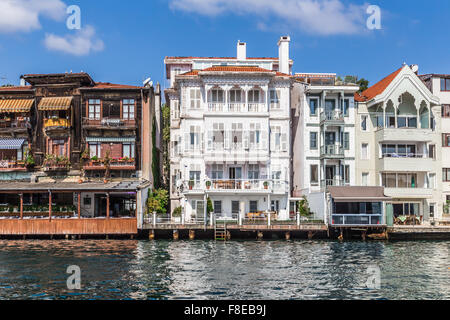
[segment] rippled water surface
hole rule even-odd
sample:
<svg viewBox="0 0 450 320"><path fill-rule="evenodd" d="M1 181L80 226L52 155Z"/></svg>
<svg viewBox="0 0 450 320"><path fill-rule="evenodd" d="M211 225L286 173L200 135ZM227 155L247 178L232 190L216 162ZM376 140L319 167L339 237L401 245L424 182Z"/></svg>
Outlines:
<svg viewBox="0 0 450 320"><path fill-rule="evenodd" d="M294 242L279 241L263 242L231 242L225 243L209 241L177 242L163 241L0 241L0 299L450 299L450 242L347 242L341 243L328 241ZM69 265L78 265L81 269L81 290L68 290L66 284L67 276L66 270ZM368 278L367 268L373 264L381 269L381 289L367 289L366 282Z"/></svg>

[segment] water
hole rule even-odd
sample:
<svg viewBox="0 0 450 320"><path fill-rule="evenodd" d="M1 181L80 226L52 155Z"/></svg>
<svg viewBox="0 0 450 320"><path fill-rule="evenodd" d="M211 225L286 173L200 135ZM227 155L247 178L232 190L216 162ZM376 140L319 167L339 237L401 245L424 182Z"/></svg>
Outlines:
<svg viewBox="0 0 450 320"><path fill-rule="evenodd" d="M0 241L0 299L450 299L450 242L357 242L305 241L231 242L225 243L210 241L154 241ZM78 265L81 269L81 290L68 290L66 284L67 276L66 270L69 265ZM368 289L366 283L369 276L366 272L370 265L378 266L381 271L381 289Z"/></svg>

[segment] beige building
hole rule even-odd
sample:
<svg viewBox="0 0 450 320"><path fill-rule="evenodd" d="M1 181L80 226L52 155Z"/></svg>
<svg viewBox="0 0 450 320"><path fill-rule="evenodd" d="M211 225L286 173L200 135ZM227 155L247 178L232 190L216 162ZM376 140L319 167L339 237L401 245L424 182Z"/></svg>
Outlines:
<svg viewBox="0 0 450 320"><path fill-rule="evenodd" d="M389 216L393 216L394 222L399 223L406 219L412 219L418 223L426 223L442 219L442 168L441 108L439 98L432 93L416 74L418 67L404 65L399 69L360 94L354 95L357 102L356 133L356 186L385 186L385 195L392 199L388 203L386 211L388 222Z"/></svg>

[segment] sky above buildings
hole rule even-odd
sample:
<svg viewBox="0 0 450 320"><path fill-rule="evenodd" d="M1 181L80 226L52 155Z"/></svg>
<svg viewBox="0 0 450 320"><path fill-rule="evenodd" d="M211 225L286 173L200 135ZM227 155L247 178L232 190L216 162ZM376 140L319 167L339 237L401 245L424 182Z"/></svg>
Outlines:
<svg viewBox="0 0 450 320"><path fill-rule="evenodd" d="M96 0L0 0L0 84L18 84L20 75L29 73L88 72L97 81L139 85L148 77L162 84L163 88L167 86L163 61L165 56L235 56L237 40L247 42L247 55L253 57L278 57L277 41L281 35L291 35L291 57L294 61L294 72L332 72L341 75L355 75L366 78L372 84L400 67L403 62L420 65L420 73L450 73L450 60L448 56L450 45L449 20L450 0L409 1L391 0L364 1L348 0L157 0L114 1ZM368 29L367 20L374 26L374 21L367 12L368 5L377 5L381 10L381 29ZM74 26L73 11L68 15L67 8L76 4L80 9L81 29L68 29L67 20Z"/></svg>

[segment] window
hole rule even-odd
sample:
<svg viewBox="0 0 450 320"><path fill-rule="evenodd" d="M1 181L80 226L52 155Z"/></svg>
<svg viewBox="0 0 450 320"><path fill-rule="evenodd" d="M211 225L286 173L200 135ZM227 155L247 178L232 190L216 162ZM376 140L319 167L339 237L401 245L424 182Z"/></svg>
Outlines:
<svg viewBox="0 0 450 320"><path fill-rule="evenodd" d="M442 105L442 117L448 118L449 116L450 118L450 105Z"/></svg>
<svg viewBox="0 0 450 320"><path fill-rule="evenodd" d="M450 91L450 79L441 78L441 91Z"/></svg>
<svg viewBox="0 0 450 320"><path fill-rule="evenodd" d="M368 150L368 145L367 143L363 143L361 149L361 159L363 160L367 160L369 159Z"/></svg>
<svg viewBox="0 0 450 320"><path fill-rule="evenodd" d="M238 103L242 102L241 97L241 90L239 89L231 89L229 95L230 93L230 103Z"/></svg>
<svg viewBox="0 0 450 320"><path fill-rule="evenodd" d="M417 117L407 117L401 116L403 117L398 116L397 119L397 127L400 128L417 128Z"/></svg>
<svg viewBox="0 0 450 320"><path fill-rule="evenodd" d="M123 157L134 158L135 156L134 144L132 143L124 143L123 146L122 151L122 155Z"/></svg>
<svg viewBox="0 0 450 320"><path fill-rule="evenodd" d="M250 143L252 147L255 147L260 144L261 140L261 125L258 123L251 123L250 126Z"/></svg>
<svg viewBox="0 0 450 320"><path fill-rule="evenodd" d="M200 142L199 140L200 138L200 128L197 126L192 126L190 127L189 140L189 144L191 149L195 149L194 148L199 146Z"/></svg>
<svg viewBox="0 0 450 320"><path fill-rule="evenodd" d="M271 109L280 109L280 101L281 91L279 90L270 90L270 105Z"/></svg>
<svg viewBox="0 0 450 320"><path fill-rule="evenodd" d="M101 118L101 103L99 99L89 99L88 104L88 118L91 120L100 120Z"/></svg>
<svg viewBox="0 0 450 320"><path fill-rule="evenodd" d="M123 113L122 118L126 120L134 120L135 118L135 100L133 99L124 99L122 102L122 107Z"/></svg>
<svg viewBox="0 0 450 320"><path fill-rule="evenodd" d="M259 178L259 165L255 164L250 164L248 170L248 179L251 180L258 180Z"/></svg>
<svg viewBox="0 0 450 320"><path fill-rule="evenodd" d="M248 91L248 102L251 103L259 103L260 101L260 91L255 89Z"/></svg>
<svg viewBox="0 0 450 320"><path fill-rule="evenodd" d="M310 132L310 149L312 150L316 150L318 148L317 143L317 132Z"/></svg>
<svg viewBox="0 0 450 320"><path fill-rule="evenodd" d="M214 180L223 179L223 165L219 164L213 164L212 167L212 179Z"/></svg>
<svg viewBox="0 0 450 320"><path fill-rule="evenodd" d="M280 150L281 148L281 127L280 127L276 126L278 127L273 127L271 128L272 134L272 146L273 150Z"/></svg>
<svg viewBox="0 0 450 320"><path fill-rule="evenodd" d="M311 185L315 186L318 185L319 181L318 174L318 165L311 165L310 168L310 181Z"/></svg>
<svg viewBox="0 0 450 320"><path fill-rule="evenodd" d="M191 170L189 173L189 180L197 182L201 181L200 180L201 171L197 171Z"/></svg>
<svg viewBox="0 0 450 320"><path fill-rule="evenodd" d="M430 173L428 177L428 188L433 189L437 188L436 187L436 175L434 173Z"/></svg>
<svg viewBox="0 0 450 320"><path fill-rule="evenodd" d="M175 100L173 101L171 101L171 114L173 119L179 119L180 116L179 101Z"/></svg>
<svg viewBox="0 0 450 320"><path fill-rule="evenodd" d="M224 101L224 93L222 89L213 89L211 90L211 94L212 102L215 103L223 103Z"/></svg>
<svg viewBox="0 0 450 320"><path fill-rule="evenodd" d="M239 214L240 210L240 208L239 201L232 201L232 214L235 215Z"/></svg>
<svg viewBox="0 0 450 320"><path fill-rule="evenodd" d="M195 89L190 89L190 108L193 109L200 109L201 99L201 93L199 88L193 88Z"/></svg>
<svg viewBox="0 0 450 320"><path fill-rule="evenodd" d="M368 117L367 115L363 115L362 117L361 115L361 130L363 131L367 131L367 121Z"/></svg>
<svg viewBox="0 0 450 320"><path fill-rule="evenodd" d="M450 182L450 168L443 168L443 182Z"/></svg>
<svg viewBox="0 0 450 320"><path fill-rule="evenodd" d="M271 211L278 212L279 212L279 208L280 208L279 204L279 200L272 200L271 203Z"/></svg>
<svg viewBox="0 0 450 320"><path fill-rule="evenodd" d="M345 150L349 150L350 146L350 133L346 132L344 132L343 135L343 145Z"/></svg>
<svg viewBox="0 0 450 320"><path fill-rule="evenodd" d="M253 213L259 212L258 211L258 202L256 201L250 201L249 204L250 208L250 212Z"/></svg>
<svg viewBox="0 0 450 320"><path fill-rule="evenodd" d="M429 145L428 153L428 157L431 159L437 160L436 159L436 146L434 144L430 144L432 145Z"/></svg>
<svg viewBox="0 0 450 320"><path fill-rule="evenodd" d="M65 140L53 140L52 143L52 154L58 156L63 156L67 155L65 153Z"/></svg>
<svg viewBox="0 0 450 320"><path fill-rule="evenodd" d="M101 154L101 147L100 143L89 143L89 150L91 159L93 157L95 157L100 158Z"/></svg>
<svg viewBox="0 0 450 320"><path fill-rule="evenodd" d="M383 128L384 126L384 122L383 115L377 115L376 118L376 122L377 128ZM395 118L394 119L395 121Z"/></svg>
<svg viewBox="0 0 450 320"><path fill-rule="evenodd" d="M349 165L345 165L344 168L344 181L346 185L350 184L350 167Z"/></svg>
<svg viewBox="0 0 450 320"><path fill-rule="evenodd" d="M384 158L392 157L395 158L410 158L419 157L419 156L416 152L416 145L403 145L387 144L383 144L382 147L382 154ZM420 157L422 156L421 154Z"/></svg>
<svg viewBox="0 0 450 320"><path fill-rule="evenodd" d="M214 201L214 213L217 214L221 214L222 212L222 201Z"/></svg>
<svg viewBox="0 0 450 320"><path fill-rule="evenodd" d="M450 147L450 134L444 133L443 136L443 147Z"/></svg>
<svg viewBox="0 0 450 320"><path fill-rule="evenodd" d="M365 172L363 173L362 174L362 186L368 186L369 174L370 173Z"/></svg>
<svg viewBox="0 0 450 320"><path fill-rule="evenodd" d="M413 173L382 173L382 186L388 188L416 188L417 186L417 174Z"/></svg>
<svg viewBox="0 0 450 320"><path fill-rule="evenodd" d="M310 111L310 115L313 116L317 116L318 100L319 99L310 99L309 101Z"/></svg>
<svg viewBox="0 0 450 320"><path fill-rule="evenodd" d="M350 100L348 99L344 99L343 102L343 112L345 117L348 117L349 116L349 112Z"/></svg>
<svg viewBox="0 0 450 320"><path fill-rule="evenodd" d="M434 217L435 211L435 203L430 203L429 208L430 217Z"/></svg>

